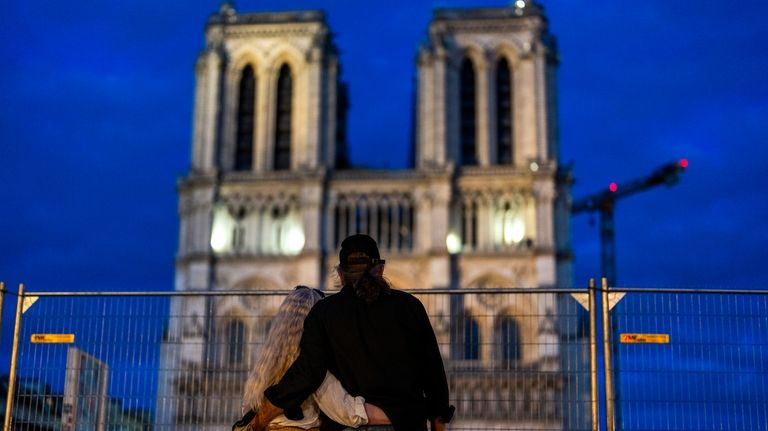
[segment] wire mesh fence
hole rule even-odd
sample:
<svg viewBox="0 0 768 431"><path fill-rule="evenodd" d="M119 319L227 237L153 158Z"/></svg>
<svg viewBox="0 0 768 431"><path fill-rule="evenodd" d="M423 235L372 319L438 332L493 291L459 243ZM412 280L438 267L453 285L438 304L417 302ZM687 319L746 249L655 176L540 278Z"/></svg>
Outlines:
<svg viewBox="0 0 768 431"><path fill-rule="evenodd" d="M412 290L426 307L442 353L456 415L450 430L596 430L592 408L597 406L598 381L600 418L608 429L631 430L768 430L768 292L623 289L610 289L611 294L627 293L606 316L611 331L605 352L592 353L598 331L589 332L589 319L608 310L595 306L590 315L571 295L586 297L586 290L509 289L437 290ZM20 317L15 383L10 430L202 430L227 428L239 417L245 380L263 343L273 318L287 292L25 294L20 302L26 310ZM611 367L605 375L601 367L608 356ZM17 298L7 294L6 309ZM613 406L615 421L606 416ZM8 396L8 379L1 391ZM3 346L10 346L11 339L4 337ZM589 370L595 364L601 376Z"/></svg>
<svg viewBox="0 0 768 431"><path fill-rule="evenodd" d="M768 292L698 291L651 291L644 289L628 289L625 296L611 312L613 362L615 381L616 428L623 430L768 430L768 308Z"/></svg>
<svg viewBox="0 0 768 431"><path fill-rule="evenodd" d="M241 401L246 379L278 307L287 292L248 292L140 294L25 294L28 306L33 296L39 298L21 316L11 430L200 430L229 428L241 414ZM445 363L452 403L458 408L451 430L535 430L590 429L589 362L584 313L566 291L535 289L498 289L466 291L413 291L428 311Z"/></svg>
<svg viewBox="0 0 768 431"><path fill-rule="evenodd" d="M64 296L38 298L32 305L30 297L26 297L29 308L22 316L17 356L17 375L11 428L15 430L104 430L108 429L143 430L152 422L153 400L156 390L159 365L157 352L162 340L162 333L168 318L168 298Z"/></svg>

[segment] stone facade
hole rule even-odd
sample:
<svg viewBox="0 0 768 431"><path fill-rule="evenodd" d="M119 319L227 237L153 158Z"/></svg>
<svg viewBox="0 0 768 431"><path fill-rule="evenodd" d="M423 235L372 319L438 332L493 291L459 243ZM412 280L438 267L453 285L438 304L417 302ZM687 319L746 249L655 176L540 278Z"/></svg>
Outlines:
<svg viewBox="0 0 768 431"><path fill-rule="evenodd" d="M241 14L226 3L206 24L206 47L198 57L191 170L179 183L180 240L176 263L176 290L186 292L284 290L302 284L333 290L339 243L348 233L365 232L376 238L387 261L386 275L396 289L458 289L571 286L568 217L569 184L559 180L554 73L558 58L541 8L531 1L506 8L435 11L426 42L419 50L415 168L393 171L345 169L345 88L339 79L339 61L324 14L319 11ZM157 429L182 429L168 424L193 422L195 429L228 425L239 412L239 405L222 401L223 391L232 399L239 399L243 376L266 329L266 320L236 316L271 316L279 302L244 296L208 297L178 297L171 303L171 320L162 352L164 364L158 397ZM552 297L531 296L504 307L478 295L466 309L454 299L425 302L431 316L474 316L480 340L497 337L495 319L537 310L538 318L518 321L521 368L558 370L558 337L549 317L555 314ZM433 322L448 365L470 359L479 368L494 369L500 357L490 343L481 343L468 359L447 346L456 345L450 321L435 318ZM527 398L557 397L562 383L496 382L524 392ZM211 346L211 338L226 339L234 329L245 346L238 349L233 368L231 345ZM470 411L463 412L467 424L493 422L494 416ZM551 426L522 415L529 427ZM288 154L290 163L281 166L276 153ZM289 150L279 150L280 141L290 143ZM242 107L244 101L254 104L252 111Z"/></svg>

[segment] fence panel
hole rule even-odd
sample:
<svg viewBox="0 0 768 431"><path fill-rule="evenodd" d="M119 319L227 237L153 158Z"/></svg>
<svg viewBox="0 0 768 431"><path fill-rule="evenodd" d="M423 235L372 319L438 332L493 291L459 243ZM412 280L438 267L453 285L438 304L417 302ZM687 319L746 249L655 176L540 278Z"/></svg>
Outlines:
<svg viewBox="0 0 768 431"><path fill-rule="evenodd" d="M168 297L65 297L41 297L23 314L18 354L17 375L12 430L66 430L145 429L151 422L154 392L157 385L158 353L164 327L168 319Z"/></svg>
<svg viewBox="0 0 768 431"><path fill-rule="evenodd" d="M452 403L456 406L456 417L450 429L463 430L590 430L590 384L587 322L583 309L566 293L543 292L537 289L501 289L479 294L466 289L450 294L417 294L427 308L440 343L446 366Z"/></svg>
<svg viewBox="0 0 768 431"><path fill-rule="evenodd" d="M660 291L644 292L632 289L612 311L613 346L616 390L616 428L622 430L768 430L768 306L768 293L736 293L725 291ZM632 343L638 339L627 334L661 334L669 336L669 343ZM620 334L625 334L623 343Z"/></svg>
<svg viewBox="0 0 768 431"><path fill-rule="evenodd" d="M287 292L231 292L203 294L157 294L43 295L23 314L12 430L218 430L228 428L239 415L244 382L263 343L271 321ZM538 289L480 289L473 291L412 291L422 300L433 324L447 371L452 403L458 408L451 430L590 430L589 361L585 313L568 293Z"/></svg>

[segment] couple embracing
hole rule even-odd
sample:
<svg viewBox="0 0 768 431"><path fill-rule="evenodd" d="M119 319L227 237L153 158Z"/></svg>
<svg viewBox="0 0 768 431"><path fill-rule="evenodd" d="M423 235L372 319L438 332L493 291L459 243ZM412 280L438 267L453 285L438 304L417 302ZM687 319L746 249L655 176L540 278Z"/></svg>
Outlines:
<svg viewBox="0 0 768 431"><path fill-rule="evenodd" d="M285 299L272 323L268 336L246 385L242 409L250 411L232 429L271 430L313 430L426 431L428 421L433 431L443 431L453 415L454 408L448 404L448 385L436 338L423 305L412 295L391 288L383 276L384 264L375 241L367 235L357 234L346 238L341 244L338 271L342 286L341 292L321 300L323 293L300 285Z"/></svg>

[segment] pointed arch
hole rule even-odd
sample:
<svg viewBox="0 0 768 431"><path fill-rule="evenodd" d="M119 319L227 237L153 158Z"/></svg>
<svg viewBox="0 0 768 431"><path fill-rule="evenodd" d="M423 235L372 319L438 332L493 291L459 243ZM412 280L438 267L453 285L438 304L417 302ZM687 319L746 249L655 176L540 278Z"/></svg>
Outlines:
<svg viewBox="0 0 768 431"><path fill-rule="evenodd" d="M278 43L278 45L266 56L265 61L269 66L270 72L273 76L276 75L283 66L288 65L292 72L299 74L301 70L305 67L306 63L307 54L302 52L295 46L289 43Z"/></svg>
<svg viewBox="0 0 768 431"><path fill-rule="evenodd" d="M513 38L510 40L504 40L493 50L494 54L497 59L505 58L510 68L514 71L518 67L521 53L524 52L522 45L524 43Z"/></svg>
<svg viewBox="0 0 768 431"><path fill-rule="evenodd" d="M480 323L470 309L459 309L458 313L454 314L454 318L451 325L451 353L452 359L462 361L479 360L481 355L481 336Z"/></svg>
<svg viewBox="0 0 768 431"><path fill-rule="evenodd" d="M286 63L280 67L278 74L276 97L275 134L274 140L273 165L273 170L288 170L291 166L291 152L293 105L293 74L289 65Z"/></svg>
<svg viewBox="0 0 768 431"><path fill-rule="evenodd" d="M256 77L253 66L247 64L243 68L240 74L238 92L237 125L234 164L234 169L240 171L247 171L252 169L253 163L253 152L255 128Z"/></svg>
<svg viewBox="0 0 768 431"><path fill-rule="evenodd" d="M465 56L461 62L460 68L459 89L460 139L460 162L462 166L477 165L477 152L476 147L477 125L476 78L475 65L469 56Z"/></svg>
<svg viewBox="0 0 768 431"><path fill-rule="evenodd" d="M452 343L454 347L453 352L454 359L463 360L476 360L480 359L480 350L481 346L480 337L480 326L478 321L470 312L465 310L456 317L453 327L454 342Z"/></svg>
<svg viewBox="0 0 768 431"><path fill-rule="evenodd" d="M469 280L465 285L469 288L506 288L518 286L517 281L512 278L495 271L491 270Z"/></svg>

